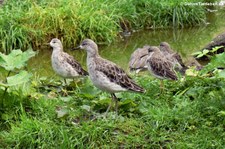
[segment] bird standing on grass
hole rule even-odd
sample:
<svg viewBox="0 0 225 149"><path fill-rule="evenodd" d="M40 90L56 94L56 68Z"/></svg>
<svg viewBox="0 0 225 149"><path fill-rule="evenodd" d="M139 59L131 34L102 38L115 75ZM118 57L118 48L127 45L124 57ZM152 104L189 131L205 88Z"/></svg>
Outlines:
<svg viewBox="0 0 225 149"><path fill-rule="evenodd" d="M89 74L91 80L95 86L103 91L110 93L112 98L112 101L108 107L106 113L104 114L107 114L111 107L113 102L115 102L115 104L116 114L118 111L118 100L115 94L116 92L129 91L144 93L145 91L142 87L138 86L125 72L125 71L112 62L101 57L98 52L98 47L96 43L90 39L85 39L78 48L80 48L86 50L87 54L87 66Z"/></svg>
<svg viewBox="0 0 225 149"><path fill-rule="evenodd" d="M63 51L63 46L60 40L56 38L55 38L51 40L50 45L53 49L52 55L51 57L52 67L55 72L60 76L64 78L65 84L66 82L65 78L70 78L72 79L79 76L84 76L88 75L88 72L84 70L80 64L70 55L64 52Z"/></svg>
<svg viewBox="0 0 225 149"><path fill-rule="evenodd" d="M166 58L163 54L158 47L154 46L152 46L148 49L149 55L147 59L146 63L151 74L157 78L159 78L161 82L160 87L161 91L161 93L164 88L163 85L163 79L177 80L177 77L175 72L173 68L173 63Z"/></svg>

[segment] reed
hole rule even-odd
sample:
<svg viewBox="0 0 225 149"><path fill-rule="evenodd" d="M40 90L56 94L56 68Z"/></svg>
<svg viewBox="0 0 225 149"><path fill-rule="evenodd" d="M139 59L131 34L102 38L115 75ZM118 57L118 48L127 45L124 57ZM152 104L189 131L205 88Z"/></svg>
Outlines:
<svg viewBox="0 0 225 149"><path fill-rule="evenodd" d="M143 29L150 29L170 27L181 27L198 25L204 23L205 19L205 11L203 7L186 6L182 4L187 0L177 1L169 0L160 2L152 0L94 0L90 1L76 0L77 1L69 0L56 0L53 2L49 0L41 0L37 1L27 0L20 0L16 1L12 0L7 0L0 9L0 15L2 16L0 19L0 50L8 54L12 49L17 48L25 49L29 46L38 47L49 41L54 37L60 38L68 47L77 44L82 38L90 38L100 43L109 43L117 38L119 32Z"/></svg>

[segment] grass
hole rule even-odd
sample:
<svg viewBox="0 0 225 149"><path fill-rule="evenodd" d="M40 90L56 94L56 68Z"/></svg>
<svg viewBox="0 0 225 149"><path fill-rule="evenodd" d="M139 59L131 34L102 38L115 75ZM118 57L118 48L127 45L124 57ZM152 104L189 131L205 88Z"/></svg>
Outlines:
<svg viewBox="0 0 225 149"><path fill-rule="evenodd" d="M69 96L64 96L61 87L57 87L59 82L53 82L50 80L33 80L33 87L25 94L12 92L7 95L8 100L5 104L5 109L1 116L0 148L110 148L193 148L223 148L225 144L224 124L225 120L224 107L225 103L224 80L217 78L187 77L186 80L177 82L169 81L165 81L165 90L164 94L159 94L159 81L145 75L134 78L138 83L147 89L146 94L122 93L117 96L121 98L120 102L119 115L116 119L112 111L107 118L101 118L101 113L105 111L110 101L110 97L107 93L102 93L91 85L89 80L84 79L79 85L79 89L68 89L74 85L72 84L67 88Z"/></svg>
<svg viewBox="0 0 225 149"><path fill-rule="evenodd" d="M66 46L73 46L81 41L81 39L90 38L100 43L109 43L117 38L119 32L143 29L150 29L170 27L178 27L193 26L203 24L206 18L204 7L195 7L182 5L188 0L177 1L171 0L158 2L151 0L142 0L138 1L132 0L124 0L120 1L116 0L99 0L87 1L79 0L75 1L69 0L57 0L53 2L48 0L46 1L41 0L37 1L26 0L22 1L18 1L8 0L0 10L1 19L0 20L0 36L1 40L0 47L1 51L8 53L13 49L18 48L24 49L28 46L38 47L43 45L43 43L49 42L51 38L56 37L61 38ZM191 0L191 2L195 2L195 0Z"/></svg>

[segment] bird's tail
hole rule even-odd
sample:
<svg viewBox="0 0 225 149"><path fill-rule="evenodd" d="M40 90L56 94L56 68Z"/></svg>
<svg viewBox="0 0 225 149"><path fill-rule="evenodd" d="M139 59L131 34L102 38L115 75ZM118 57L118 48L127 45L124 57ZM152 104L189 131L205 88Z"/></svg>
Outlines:
<svg viewBox="0 0 225 149"><path fill-rule="evenodd" d="M147 91L145 89L133 82L132 85L133 86L129 89L132 91L141 93L145 93Z"/></svg>

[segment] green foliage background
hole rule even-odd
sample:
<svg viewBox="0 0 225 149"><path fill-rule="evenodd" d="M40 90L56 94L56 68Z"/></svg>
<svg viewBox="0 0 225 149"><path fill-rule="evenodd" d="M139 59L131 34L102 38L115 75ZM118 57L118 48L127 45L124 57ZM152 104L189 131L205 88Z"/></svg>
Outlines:
<svg viewBox="0 0 225 149"><path fill-rule="evenodd" d="M47 43L51 38L56 37L61 38L67 46L73 46L77 43L79 43L81 39L90 38L99 43L108 43L114 40L118 37L119 32L143 29L150 29L172 27L194 26L205 23L206 16L205 15L205 9L202 7L186 6L184 5L187 0L178 1L170 0L161 1L147 0L92 0L88 1L84 0L58 0L54 1L46 0L20 0L16 1L12 0L7 0L5 4L0 9L0 35L0 49L7 53L16 48L26 49L26 47L31 45L34 47L43 45L43 43ZM188 2L196 2L196 0L192 0Z"/></svg>

